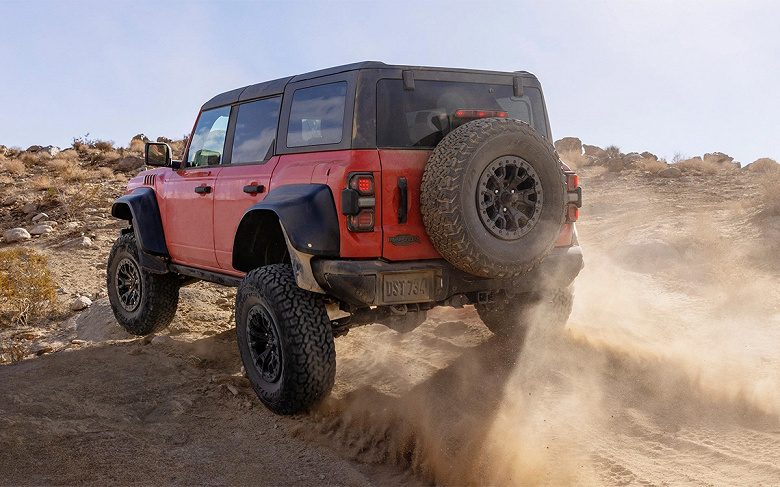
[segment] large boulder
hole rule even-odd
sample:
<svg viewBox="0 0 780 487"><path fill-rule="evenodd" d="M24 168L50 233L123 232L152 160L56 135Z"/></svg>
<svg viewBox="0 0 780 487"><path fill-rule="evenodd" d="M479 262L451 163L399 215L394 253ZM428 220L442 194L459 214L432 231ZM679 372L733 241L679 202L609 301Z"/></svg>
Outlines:
<svg viewBox="0 0 780 487"><path fill-rule="evenodd" d="M30 239L31 237L30 233L24 228L13 228L8 230L3 233L3 238L6 243L15 243L25 241Z"/></svg>
<svg viewBox="0 0 780 487"><path fill-rule="evenodd" d="M719 152L712 153L706 153L703 157L703 162L706 164L715 164L720 166L738 168L740 167L739 163L735 162L733 158L723 153Z"/></svg>
<svg viewBox="0 0 780 487"><path fill-rule="evenodd" d="M116 164L115 169L119 171L128 172L133 171L140 168L140 167L144 166L145 162L143 158L136 156L128 155Z"/></svg>
<svg viewBox="0 0 780 487"><path fill-rule="evenodd" d="M555 148L558 153L567 152L574 152L580 154L582 153L582 143L580 139L575 137L565 137L560 139L554 143Z"/></svg>
<svg viewBox="0 0 780 487"><path fill-rule="evenodd" d="M583 144L584 155L588 156L594 160L602 160L607 158L607 152L603 149L597 146Z"/></svg>
<svg viewBox="0 0 780 487"><path fill-rule="evenodd" d="M682 176L682 172L679 168L675 167L668 167L661 170L657 173L658 176L666 178L678 178Z"/></svg>

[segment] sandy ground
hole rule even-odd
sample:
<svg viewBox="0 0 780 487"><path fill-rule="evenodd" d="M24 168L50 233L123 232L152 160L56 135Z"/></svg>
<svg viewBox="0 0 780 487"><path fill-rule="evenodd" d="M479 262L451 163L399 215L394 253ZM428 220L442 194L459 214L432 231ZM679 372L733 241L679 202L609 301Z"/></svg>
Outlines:
<svg viewBox="0 0 780 487"><path fill-rule="evenodd" d="M97 216L86 231L94 237L96 248L64 251L52 240L32 243L47 254L63 287L63 301L81 293L99 298L90 309L65 321L23 330L39 354L0 369L0 484L89 484L450 485L780 485L780 250L776 233L763 222L757 202L758 176L744 172L667 180L634 173L609 174L581 171L586 203L578 227L587 265L577 281L574 311L563 336L553 340L533 331L521 348L499 341L488 332L472 308L434 310L422 326L404 336L377 324L356 329L336 340L338 369L333 396L309 415L278 418L262 408L242 374L232 321L234 290L201 283L183 289L178 314L168 333L142 340L127 335L114 321L104 293L105 258L121 224Z"/></svg>

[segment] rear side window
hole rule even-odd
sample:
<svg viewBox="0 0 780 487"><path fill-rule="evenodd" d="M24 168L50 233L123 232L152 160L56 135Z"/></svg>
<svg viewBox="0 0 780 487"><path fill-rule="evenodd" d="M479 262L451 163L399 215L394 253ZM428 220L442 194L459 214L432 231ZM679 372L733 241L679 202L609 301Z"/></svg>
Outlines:
<svg viewBox="0 0 780 487"><path fill-rule="evenodd" d="M439 81L415 81L415 90L405 91L401 80L384 79L377 83L377 146L398 148L415 147L429 148L436 146L445 135L458 126L471 120L462 116L482 112L490 112L525 121L547 137L547 132L541 93L537 88L525 87L523 97L514 97L513 86Z"/></svg>
<svg viewBox="0 0 780 487"><path fill-rule="evenodd" d="M230 113L230 106L203 111L200 116L192 138L188 153L187 166L193 166L197 167L201 166L218 165L222 159L228 122Z"/></svg>
<svg viewBox="0 0 780 487"><path fill-rule="evenodd" d="M294 92L291 106L287 137L287 147L296 147L340 143L342 138L347 85L346 81L299 89Z"/></svg>
<svg viewBox="0 0 780 487"><path fill-rule="evenodd" d="M238 111L231 157L231 163L235 164L265 161L271 158L273 154L274 142L276 135L281 98L276 97L243 104L237 107Z"/></svg>

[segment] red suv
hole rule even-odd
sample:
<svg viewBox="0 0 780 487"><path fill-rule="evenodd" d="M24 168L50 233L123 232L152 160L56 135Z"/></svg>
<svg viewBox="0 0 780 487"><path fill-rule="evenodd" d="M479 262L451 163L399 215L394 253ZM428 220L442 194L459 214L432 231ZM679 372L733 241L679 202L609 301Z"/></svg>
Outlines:
<svg viewBox="0 0 780 487"><path fill-rule="evenodd" d="M118 321L131 333L144 336L169 325L176 311L179 287L200 280L238 287L235 310L238 345L249 379L262 402L275 413L290 414L305 410L331 392L335 371L334 338L361 324L382 323L403 333L418 326L432 307L474 305L485 323L495 334L522 337L529 321L526 311L536 303L553 303L544 326L563 327L571 308L573 280L584 265L574 226L582 198L576 175L561 163L552 145L549 123L539 80L530 73L396 66L375 62L363 62L247 86L218 95L202 106L182 161L173 161L167 144L147 143L146 165L161 167L143 172L129 182L126 194L115 201L111 214L129 222L110 254L107 274L109 298Z"/></svg>

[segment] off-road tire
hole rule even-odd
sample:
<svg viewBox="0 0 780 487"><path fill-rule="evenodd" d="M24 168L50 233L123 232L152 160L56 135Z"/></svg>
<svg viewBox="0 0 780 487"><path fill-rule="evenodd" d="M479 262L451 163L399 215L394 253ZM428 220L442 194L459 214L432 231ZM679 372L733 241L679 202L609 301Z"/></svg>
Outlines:
<svg viewBox="0 0 780 487"><path fill-rule="evenodd" d="M532 326L546 336L553 336L563 331L572 309L574 296L572 285L564 288L536 293L523 293L516 295L505 294L495 302L475 305L478 314L489 330L498 336L520 340L524 339Z"/></svg>
<svg viewBox="0 0 780 487"><path fill-rule="evenodd" d="M559 160L551 143L529 125L519 120L496 118L486 118L464 124L448 134L434 149L425 168L421 186L421 209L426 230L434 246L443 257L457 268L474 275L492 278L508 278L527 272L544 258L554 246L565 222L566 200L565 177Z"/></svg>
<svg viewBox="0 0 780 487"><path fill-rule="evenodd" d="M174 318L177 308L179 296L179 280L175 274L157 274L146 271L140 264L139 255L140 251L134 233L128 233L121 236L115 241L109 256L107 268L107 290L110 303L115 316L120 325L131 334L142 336L157 332L168 326Z"/></svg>
<svg viewBox="0 0 780 487"><path fill-rule="evenodd" d="M320 295L298 288L290 264L276 264L253 270L244 277L238 289L236 301L236 332L241 357L248 377L256 394L266 407L275 413L285 415L304 412L327 396L333 387L336 369L335 360L335 346L330 321Z"/></svg>

